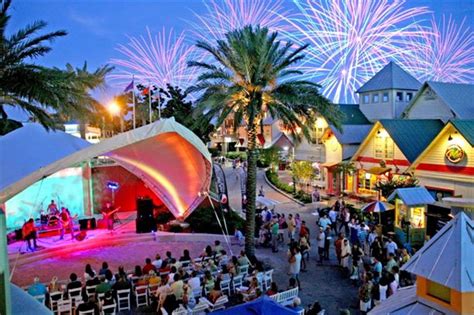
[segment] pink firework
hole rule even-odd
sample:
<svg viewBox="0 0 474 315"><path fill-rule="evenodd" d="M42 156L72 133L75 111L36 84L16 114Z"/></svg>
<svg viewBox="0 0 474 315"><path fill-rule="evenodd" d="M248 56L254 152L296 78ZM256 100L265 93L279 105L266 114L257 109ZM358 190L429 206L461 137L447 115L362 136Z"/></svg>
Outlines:
<svg viewBox="0 0 474 315"><path fill-rule="evenodd" d="M130 37L130 42L125 45L119 45L117 50L124 55L124 59L112 59L110 62L116 66L119 70L110 77L122 85L126 82L130 82L132 75L134 76L137 82L147 85L149 82L160 87L164 87L168 84L176 85L182 88L186 88L191 84L195 77L195 69L187 67L187 61L194 58L195 54L194 46L186 43L184 32L175 35L172 30L167 32L164 28L157 35L152 35L147 27L147 37Z"/></svg>
<svg viewBox="0 0 474 315"><path fill-rule="evenodd" d="M432 32L425 32L423 37L412 38L410 50L411 54L406 55L406 58L402 61L405 68L417 77L421 81L427 81L429 80L436 81L466 83L474 83L474 38L473 33L469 27L465 25L465 19L458 26L451 17L447 18L443 16L442 21L438 24L433 16L431 23L431 28Z"/></svg>
<svg viewBox="0 0 474 315"><path fill-rule="evenodd" d="M212 0L203 2L208 12L204 15L194 14L198 20L198 23L190 23L193 29L193 33L200 39L206 41L223 39L226 33L235 29L238 29L248 25L258 25L267 27L271 30L275 31L283 29L282 19L277 15L282 14L288 14L283 9L282 0Z"/></svg>
<svg viewBox="0 0 474 315"><path fill-rule="evenodd" d="M352 103L356 101L355 91L378 71L390 61L400 61L409 38L415 38L422 35L427 31L419 27L420 16L429 12L425 7L404 8L404 1L368 0L295 0L299 13L289 17L279 15L293 27L289 32L284 29L283 33L287 39L301 45L306 44L310 45L306 51L307 57L299 69L304 72L307 79L314 80L322 85L324 95L335 102L340 103Z"/></svg>

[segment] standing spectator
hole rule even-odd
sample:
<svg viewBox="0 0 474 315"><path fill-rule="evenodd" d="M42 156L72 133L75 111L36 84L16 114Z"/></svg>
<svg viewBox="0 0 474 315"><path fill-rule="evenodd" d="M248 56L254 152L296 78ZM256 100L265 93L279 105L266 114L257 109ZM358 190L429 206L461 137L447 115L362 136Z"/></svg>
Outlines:
<svg viewBox="0 0 474 315"><path fill-rule="evenodd" d="M34 221L34 219L30 218L22 227L22 233L23 239L27 241L28 247L28 249L32 252L36 250L37 248L37 243L36 241L37 237L37 233ZM30 240L33 240L33 243L34 247L31 247L31 243Z"/></svg>
<svg viewBox="0 0 474 315"><path fill-rule="evenodd" d="M319 220L319 224L318 222L319 227L321 227L324 232L329 225L330 228L331 224L331 220L328 218L327 214L323 214L323 215Z"/></svg>
<svg viewBox="0 0 474 315"><path fill-rule="evenodd" d="M393 241L392 237L389 237L387 244L385 246L387 253L387 257L388 259L388 255L393 254L395 257L395 254L398 249L398 248L397 244Z"/></svg>
<svg viewBox="0 0 474 315"><path fill-rule="evenodd" d="M243 245L244 241L244 236L242 232L236 227L234 231L234 236L238 245L241 246Z"/></svg>
<svg viewBox="0 0 474 315"><path fill-rule="evenodd" d="M273 219L271 227L272 245L272 252L278 252L278 241L279 225L277 220L275 219Z"/></svg>
<svg viewBox="0 0 474 315"><path fill-rule="evenodd" d="M371 247L371 256L377 258L377 260L381 261L383 258L383 246L380 237L376 237Z"/></svg>
<svg viewBox="0 0 474 315"><path fill-rule="evenodd" d="M306 222L303 220L301 224L300 230L299 232L299 236L300 238L305 237L307 239L309 239L310 232L306 225Z"/></svg>
<svg viewBox="0 0 474 315"><path fill-rule="evenodd" d="M343 233L339 233L338 237L335 242L335 248L336 256L338 260L338 263L341 264L341 255L343 242L344 238L344 234Z"/></svg>
<svg viewBox="0 0 474 315"><path fill-rule="evenodd" d="M262 197L266 196L265 195L264 189L262 184L259 190L258 195L258 196Z"/></svg>
<svg viewBox="0 0 474 315"><path fill-rule="evenodd" d="M395 266L397 266L398 268L397 262L396 262L394 257L395 257L393 253L389 253L388 256L388 260L385 266L385 270L388 272L392 272L392 268Z"/></svg>
<svg viewBox="0 0 474 315"><path fill-rule="evenodd" d="M320 202L321 199L319 190L316 186L312 193L312 200L313 204L315 202Z"/></svg>
<svg viewBox="0 0 474 315"><path fill-rule="evenodd" d="M299 232L301 227L302 221L300 217L300 215L298 212L295 216L295 224L296 228L295 233L297 235L299 235Z"/></svg>
<svg viewBox="0 0 474 315"><path fill-rule="evenodd" d="M338 214L335 210L333 206L329 212L329 218L331 222L331 227L334 232L335 236L337 232L337 218Z"/></svg>
<svg viewBox="0 0 474 315"><path fill-rule="evenodd" d="M367 239L368 235L366 227L364 223L363 222L360 226L360 228L358 234L358 239L360 246L366 255L367 253L368 255L368 250Z"/></svg>
<svg viewBox="0 0 474 315"><path fill-rule="evenodd" d="M301 288L299 277L300 270L301 266L301 262L302 256L298 247L293 245L290 249L290 255L289 260L288 260L290 265L289 272L292 278L293 277L297 281L298 287L300 290Z"/></svg>
<svg viewBox="0 0 474 315"><path fill-rule="evenodd" d="M304 272L306 271L306 263L305 258L308 262L309 260L310 244L306 237L304 237L304 236L300 238L299 245L301 251L302 257L301 263L302 261L301 271Z"/></svg>
<svg viewBox="0 0 474 315"><path fill-rule="evenodd" d="M332 238L331 235L331 226L327 226L325 233L325 237L324 252L324 258L327 260L329 260L329 256L330 242Z"/></svg>
<svg viewBox="0 0 474 315"><path fill-rule="evenodd" d="M359 242L358 234L360 229L359 221L353 218L349 224L348 225L350 229L350 240L351 244L355 244Z"/></svg>
<svg viewBox="0 0 474 315"><path fill-rule="evenodd" d="M320 227L319 234L317 238L318 250L319 260L319 264L322 264L323 262L324 255L325 243L326 239L324 231L322 227Z"/></svg>
<svg viewBox="0 0 474 315"><path fill-rule="evenodd" d="M367 314L367 312L371 309L372 299L372 294L373 284L370 272L367 276L367 280L359 289L360 310L362 314Z"/></svg>
<svg viewBox="0 0 474 315"><path fill-rule="evenodd" d="M42 283L40 283L40 280L38 276L36 276L35 278L34 276L34 281L32 285L28 287L28 293L33 296L46 295L47 291L46 286Z"/></svg>
<svg viewBox="0 0 474 315"><path fill-rule="evenodd" d="M296 225L295 219L294 219L292 214L289 214L288 219L288 236L291 244L294 240Z"/></svg>
<svg viewBox="0 0 474 315"><path fill-rule="evenodd" d="M381 261L376 257L373 257L373 278L376 283L378 283L382 274L382 269L383 269Z"/></svg>
<svg viewBox="0 0 474 315"><path fill-rule="evenodd" d="M388 274L389 290L389 296L390 296L396 293L399 287L397 281L395 279L394 275L391 273Z"/></svg>
<svg viewBox="0 0 474 315"><path fill-rule="evenodd" d="M351 256L351 248L348 240L344 238L342 245L341 252L341 265L345 271L347 271L349 267L349 260Z"/></svg>
<svg viewBox="0 0 474 315"><path fill-rule="evenodd" d="M349 230L350 214L349 209L348 209L345 207L343 207L340 213L341 215L341 225L339 228L339 232L341 231L344 226L345 229L345 235L349 235Z"/></svg>

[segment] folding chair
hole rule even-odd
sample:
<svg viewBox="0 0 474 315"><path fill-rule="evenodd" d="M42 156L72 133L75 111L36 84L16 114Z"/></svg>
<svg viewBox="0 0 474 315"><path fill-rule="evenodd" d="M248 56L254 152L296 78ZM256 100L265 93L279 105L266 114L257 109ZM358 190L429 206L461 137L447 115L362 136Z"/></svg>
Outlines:
<svg viewBox="0 0 474 315"><path fill-rule="evenodd" d="M123 310L131 310L130 299L130 289L124 289L122 290L117 290L117 304L118 312L122 311Z"/></svg>
<svg viewBox="0 0 474 315"><path fill-rule="evenodd" d="M148 286L146 285L141 285L143 286L139 286L135 287L135 291L136 303L137 307L143 306L147 306L149 304L148 301Z"/></svg>

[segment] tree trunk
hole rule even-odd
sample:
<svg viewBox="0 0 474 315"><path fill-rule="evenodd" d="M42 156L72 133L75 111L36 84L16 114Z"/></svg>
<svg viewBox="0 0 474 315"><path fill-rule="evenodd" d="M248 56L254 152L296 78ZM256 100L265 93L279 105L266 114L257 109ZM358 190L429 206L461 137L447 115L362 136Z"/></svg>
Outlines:
<svg viewBox="0 0 474 315"><path fill-rule="evenodd" d="M79 128L80 136L82 139L86 139L86 122L82 119L80 119L79 122Z"/></svg>
<svg viewBox="0 0 474 315"><path fill-rule="evenodd" d="M247 201L246 210L245 243L245 250L248 257L251 257L255 255L255 223L256 201L256 190L257 172L256 139L257 130L255 124L249 123L248 136L247 159L247 172L246 193Z"/></svg>

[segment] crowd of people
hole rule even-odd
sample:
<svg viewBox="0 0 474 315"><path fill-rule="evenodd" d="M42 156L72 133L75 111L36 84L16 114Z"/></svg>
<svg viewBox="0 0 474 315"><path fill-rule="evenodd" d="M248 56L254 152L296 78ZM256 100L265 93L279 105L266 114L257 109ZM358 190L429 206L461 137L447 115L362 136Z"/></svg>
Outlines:
<svg viewBox="0 0 474 315"><path fill-rule="evenodd" d="M55 276L50 283L45 286L36 275L32 285L28 287L28 293L36 297L44 294L46 303L50 308L54 308L54 302L60 299L70 299L70 291L81 287L80 300L75 306L77 315L80 311L93 310L97 315L104 306L117 303L118 290L129 290L132 303L140 287L148 287L150 301L149 306L150 310L159 312L163 307L169 314L181 305L191 309L198 303L201 296L206 298L209 302L214 303L225 294L229 296L229 306L250 301L265 295L272 295L281 291L274 281L264 289L256 274L269 270L271 266L266 266L254 256L248 258L242 250L238 256L229 256L220 241L216 240L213 246L209 245L205 247L199 257L191 258L189 250L185 249L180 257L176 257L168 250L164 256L157 254L154 259L146 258L143 266L138 265L128 272L123 265L112 271L107 262L103 262L98 272L88 263L85 267L82 279L75 273L71 273L68 282L61 284ZM232 283L239 275L242 281L242 285L224 293L220 283L229 279ZM290 287L295 287L296 283L290 282ZM96 287L91 294L90 287Z"/></svg>

